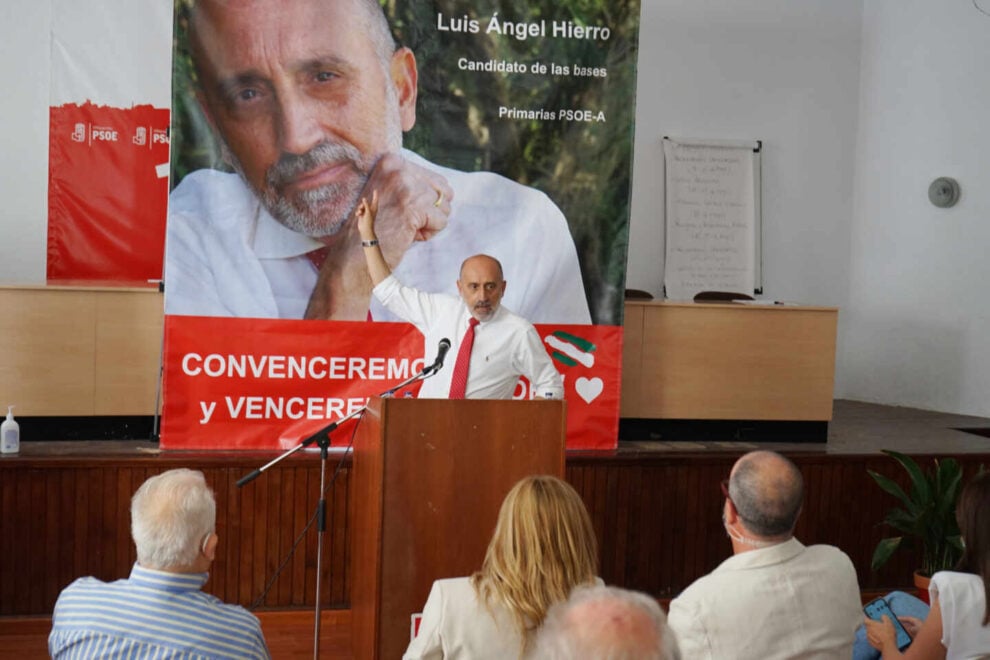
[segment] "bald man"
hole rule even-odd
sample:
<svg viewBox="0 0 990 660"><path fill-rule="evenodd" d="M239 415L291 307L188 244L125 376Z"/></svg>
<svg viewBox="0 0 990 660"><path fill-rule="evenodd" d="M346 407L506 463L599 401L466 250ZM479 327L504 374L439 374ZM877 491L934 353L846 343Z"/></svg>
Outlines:
<svg viewBox="0 0 990 660"><path fill-rule="evenodd" d="M563 398L563 381L553 365L533 324L500 305L507 286L500 262L489 255L480 254L469 257L463 262L456 284L460 299L446 294L428 293L404 286L392 273L382 253L376 234L378 195L376 190L370 200L363 198L355 214L367 267L373 286L373 295L392 313L415 326L423 333L425 352L433 351L443 338L451 341L450 354L437 374L424 381L419 394L420 398L461 398L512 399L520 376L524 376L530 381L534 398Z"/></svg>
<svg viewBox="0 0 990 660"><path fill-rule="evenodd" d="M735 463L724 491L723 523L734 553L711 573L697 580L671 602L668 621L677 637L683 655L689 658L748 658L766 660L791 658L850 659L855 630L862 619L860 594L855 570L849 558L840 549L826 545L805 546L792 536L803 500L803 479L794 463L774 452L758 451L746 454Z"/></svg>
<svg viewBox="0 0 990 660"><path fill-rule="evenodd" d="M677 660L681 657L674 636L667 626L664 614L656 600L645 594L613 587L594 586L576 588L566 602L556 604L550 609L537 637L535 657L544 660L583 660L587 658L606 658L610 660Z"/></svg>

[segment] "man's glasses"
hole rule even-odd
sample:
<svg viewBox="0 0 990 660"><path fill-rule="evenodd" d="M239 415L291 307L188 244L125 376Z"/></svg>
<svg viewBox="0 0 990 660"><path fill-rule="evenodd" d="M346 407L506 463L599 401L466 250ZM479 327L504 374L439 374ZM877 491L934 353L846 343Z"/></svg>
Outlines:
<svg viewBox="0 0 990 660"><path fill-rule="evenodd" d="M725 498L731 500L729 492L729 479L723 479L720 483L721 492Z"/></svg>

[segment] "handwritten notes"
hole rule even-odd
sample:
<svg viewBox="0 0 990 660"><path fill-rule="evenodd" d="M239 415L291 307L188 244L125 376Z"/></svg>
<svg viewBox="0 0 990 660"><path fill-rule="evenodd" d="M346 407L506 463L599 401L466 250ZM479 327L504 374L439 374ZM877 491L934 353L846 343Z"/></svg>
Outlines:
<svg viewBox="0 0 990 660"><path fill-rule="evenodd" d="M699 291L730 291L750 294L758 287L757 202L757 171L753 143L730 145L676 141L665 138L663 142L666 168L666 252L664 281L667 297L671 299L691 299Z"/></svg>

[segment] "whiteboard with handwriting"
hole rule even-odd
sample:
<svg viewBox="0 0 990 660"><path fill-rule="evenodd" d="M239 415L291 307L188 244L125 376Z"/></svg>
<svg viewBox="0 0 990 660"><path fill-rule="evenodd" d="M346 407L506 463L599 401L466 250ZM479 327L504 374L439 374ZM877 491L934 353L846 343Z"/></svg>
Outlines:
<svg viewBox="0 0 990 660"><path fill-rule="evenodd" d="M667 299L690 300L700 291L724 291L752 294L761 290L760 225L760 162L761 144L756 141L735 141L688 139L679 140L665 137L663 141L665 170L665 206L666 246L664 286Z"/></svg>

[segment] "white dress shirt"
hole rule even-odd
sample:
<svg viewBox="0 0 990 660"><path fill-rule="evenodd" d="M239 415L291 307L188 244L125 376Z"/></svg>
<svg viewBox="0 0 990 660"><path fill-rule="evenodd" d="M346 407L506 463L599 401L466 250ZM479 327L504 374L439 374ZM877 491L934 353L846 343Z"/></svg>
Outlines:
<svg viewBox="0 0 990 660"><path fill-rule="evenodd" d="M168 314L270 318L303 318L318 272L305 254L322 246L312 238L292 231L273 219L239 175L205 169L188 174L169 196L165 269L165 307ZM504 303L535 323L589 324L591 320L574 243L564 216L545 194L490 172L467 173L437 166L406 150L402 156L447 178L455 194L447 227L428 241L412 243L394 273L407 285L422 290L456 295L456 276L464 259L479 253L489 254L500 260L509 286ZM396 320L373 300L371 311L375 320Z"/></svg>
<svg viewBox="0 0 990 660"><path fill-rule="evenodd" d="M977 575L942 570L934 575L929 586L930 596L938 598L942 619L942 644L946 649L946 660L959 660L990 657L990 626L983 625L986 604L984 586L981 578Z"/></svg>
<svg viewBox="0 0 990 660"><path fill-rule="evenodd" d="M530 379L536 398L562 398L563 383L532 324L500 305L489 320L477 324L464 398L496 399L511 399L520 375ZM420 398L447 398L459 349L472 316L461 298L447 295L426 293L403 285L394 274L380 283L373 291L374 296L398 317L416 326L424 334L425 358L430 365L442 338L450 339L451 346L443 366L437 374L424 381L419 394Z"/></svg>
<svg viewBox="0 0 990 660"><path fill-rule="evenodd" d="M792 538L782 543L733 555L706 576L698 579L670 603L668 625L675 632L683 658L756 660L811 659L848 660L851 656L855 630L862 621L861 599L855 570L848 556L837 548L826 545L805 546Z"/></svg>

